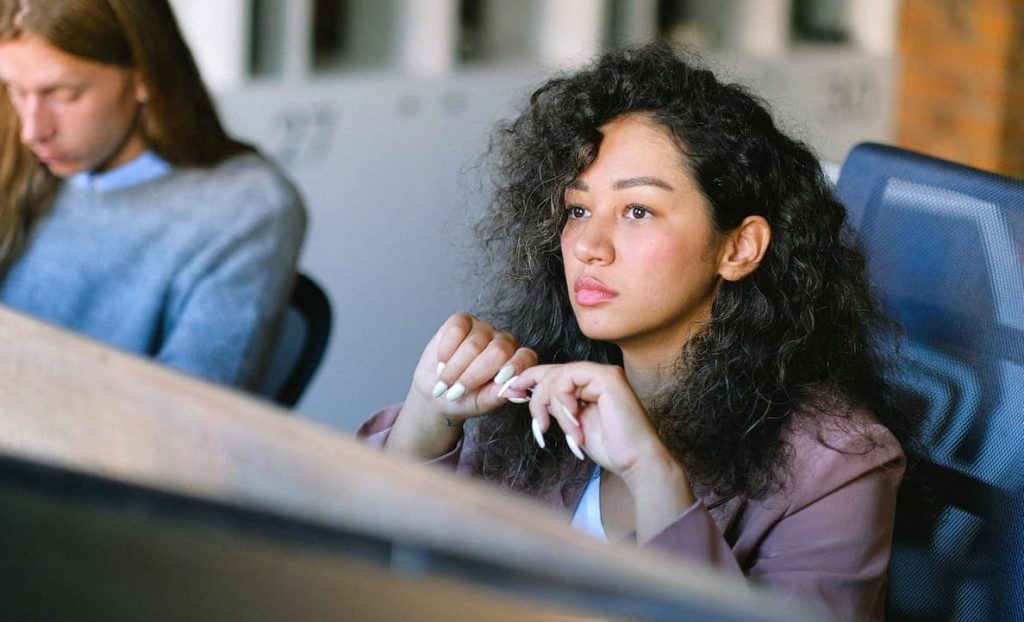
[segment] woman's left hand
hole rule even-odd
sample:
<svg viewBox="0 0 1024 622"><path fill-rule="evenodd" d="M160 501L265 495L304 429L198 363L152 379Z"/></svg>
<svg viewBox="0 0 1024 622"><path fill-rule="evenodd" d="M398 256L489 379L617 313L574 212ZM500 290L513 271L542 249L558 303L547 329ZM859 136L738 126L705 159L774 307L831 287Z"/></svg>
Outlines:
<svg viewBox="0 0 1024 622"><path fill-rule="evenodd" d="M630 385L621 367L587 362L575 362L566 364L534 366L524 371L512 385L516 389L532 389L529 407L537 440L543 446L543 433L549 430L553 419L566 435L567 442L578 458L583 459L582 449L601 467L619 477L626 483L633 499L637 542L643 543L654 537L675 520L695 499L685 470L674 458L659 437L649 416Z"/></svg>
<svg viewBox="0 0 1024 622"><path fill-rule="evenodd" d="M572 444L584 449L597 464L625 479L643 465L647 456L668 452L660 440L646 411L635 394L621 367L587 362L576 362L565 364L536 366L523 372L512 387L520 389L531 388L530 412L541 432L548 431L554 418Z"/></svg>

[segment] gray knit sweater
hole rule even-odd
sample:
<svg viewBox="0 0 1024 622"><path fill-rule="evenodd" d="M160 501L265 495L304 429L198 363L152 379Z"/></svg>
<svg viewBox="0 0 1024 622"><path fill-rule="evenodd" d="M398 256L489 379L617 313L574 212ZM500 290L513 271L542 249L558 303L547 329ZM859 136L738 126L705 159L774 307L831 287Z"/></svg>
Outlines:
<svg viewBox="0 0 1024 622"><path fill-rule="evenodd" d="M297 256L305 230L305 213L295 189L271 165L257 155L241 155L210 169L176 168L156 180L105 192L62 183L51 213L35 226L27 250L0 279L0 303L5 305L212 381L251 389L256 385L295 275Z"/></svg>

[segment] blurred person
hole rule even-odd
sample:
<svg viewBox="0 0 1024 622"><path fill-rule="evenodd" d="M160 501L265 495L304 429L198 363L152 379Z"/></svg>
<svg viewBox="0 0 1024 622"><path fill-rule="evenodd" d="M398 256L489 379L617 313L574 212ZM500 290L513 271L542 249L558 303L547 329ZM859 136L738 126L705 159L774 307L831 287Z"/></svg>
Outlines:
<svg viewBox="0 0 1024 622"><path fill-rule="evenodd" d="M305 211L292 184L252 148L226 134L167 0L0 0L0 75L5 93L0 104L0 185L0 303L208 380L246 388L255 387L294 279L297 258L305 228Z"/></svg>
<svg viewBox="0 0 1024 622"><path fill-rule="evenodd" d="M397 454L448 465L550 503L578 528L599 538L655 548L823 605L845 619L880 619L884 611L896 496L906 461L901 443L913 430L884 377L892 358L891 325L872 298L861 254L850 239L844 214L810 149L779 131L765 106L740 86L720 82L710 71L667 46L655 45L605 55L581 71L552 79L534 93L522 114L495 131L496 196L478 224L486 256L496 265L487 317L503 330L470 314L453 315L422 351L405 403L377 412L358 432L362 439Z"/></svg>

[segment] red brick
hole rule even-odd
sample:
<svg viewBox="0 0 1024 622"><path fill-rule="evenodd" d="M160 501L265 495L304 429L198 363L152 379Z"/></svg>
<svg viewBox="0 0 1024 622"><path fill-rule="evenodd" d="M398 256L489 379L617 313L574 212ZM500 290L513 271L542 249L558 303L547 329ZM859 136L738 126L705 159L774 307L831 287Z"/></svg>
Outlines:
<svg viewBox="0 0 1024 622"><path fill-rule="evenodd" d="M898 85L894 132L898 142L919 150L991 170L1020 175L1024 160L1024 0L903 0L900 8Z"/></svg>

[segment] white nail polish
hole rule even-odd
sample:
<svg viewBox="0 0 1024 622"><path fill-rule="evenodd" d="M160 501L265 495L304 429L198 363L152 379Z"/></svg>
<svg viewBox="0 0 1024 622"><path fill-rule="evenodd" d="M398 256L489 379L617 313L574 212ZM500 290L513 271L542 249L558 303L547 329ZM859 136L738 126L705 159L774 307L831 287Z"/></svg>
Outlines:
<svg viewBox="0 0 1024 622"><path fill-rule="evenodd" d="M562 412L569 421L576 427L580 427L579 421L569 410L564 404L560 403L561 408Z"/></svg>
<svg viewBox="0 0 1024 622"><path fill-rule="evenodd" d="M584 455L574 438L570 435L566 435L566 442L571 452L581 461L585 459Z"/></svg>
<svg viewBox="0 0 1024 622"><path fill-rule="evenodd" d="M536 419L532 419L532 429L533 435L536 441L540 448L545 448L546 444L542 433L540 427L539 421Z"/></svg>
<svg viewBox="0 0 1024 622"><path fill-rule="evenodd" d="M440 396L448 390L448 385L442 381L439 380L435 385L432 391L432 396L436 398Z"/></svg>
<svg viewBox="0 0 1024 622"><path fill-rule="evenodd" d="M454 401L458 399L464 395L466 391L466 387L460 382L456 382L445 394L445 398L449 401Z"/></svg>
<svg viewBox="0 0 1024 622"><path fill-rule="evenodd" d="M510 378L503 383L498 393L498 397L503 397L504 394L509 388L519 377L518 376L514 376Z"/></svg>
<svg viewBox="0 0 1024 622"><path fill-rule="evenodd" d="M439 377L444 370L447 364L443 362L439 362L437 363L436 372Z"/></svg>
<svg viewBox="0 0 1024 622"><path fill-rule="evenodd" d="M509 402L517 404L524 404L530 402L530 397L512 397L507 399Z"/></svg>
<svg viewBox="0 0 1024 622"><path fill-rule="evenodd" d="M514 365L508 364L501 368L493 381L497 384L502 385L511 378L515 376L516 369Z"/></svg>

